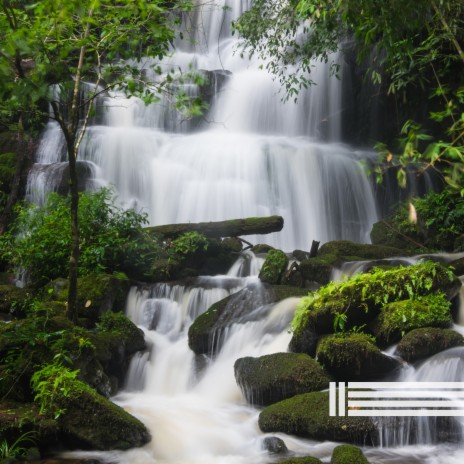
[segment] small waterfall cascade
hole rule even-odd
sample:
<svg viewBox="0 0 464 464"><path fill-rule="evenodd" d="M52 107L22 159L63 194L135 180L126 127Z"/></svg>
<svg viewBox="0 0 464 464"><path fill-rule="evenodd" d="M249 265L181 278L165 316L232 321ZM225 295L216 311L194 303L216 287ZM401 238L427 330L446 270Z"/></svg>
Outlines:
<svg viewBox="0 0 464 464"><path fill-rule="evenodd" d="M340 139L342 88L340 81L329 76L329 66L316 62L310 78L317 84L302 92L297 101L283 102L279 84L269 76L258 59L241 57L238 38L231 33L230 22L250 7L251 1L218 0L214 2L201 2L184 18L186 39L175 43L174 53L159 64L163 70L180 69L204 75L205 85L198 85L188 81L176 84L186 95L201 96L208 107L203 117L187 120L173 109L172 97L163 97L160 103L147 106L136 98L128 99L116 92L104 94L95 102L95 113L81 145L79 156L87 189L111 184L122 205L147 211L152 225L182 222L209 221L278 214L285 218L284 231L274 236L250 237L250 241L267 243L287 250L308 248L312 240L348 239L368 243L371 226L378 218L371 184L359 162L374 155L343 145ZM60 189L66 174L63 165L64 143L57 124L50 122L43 135L37 155L37 164L29 178L28 199L42 203L48 192ZM150 69L155 63L148 59L142 64L148 78L161 79Z"/></svg>

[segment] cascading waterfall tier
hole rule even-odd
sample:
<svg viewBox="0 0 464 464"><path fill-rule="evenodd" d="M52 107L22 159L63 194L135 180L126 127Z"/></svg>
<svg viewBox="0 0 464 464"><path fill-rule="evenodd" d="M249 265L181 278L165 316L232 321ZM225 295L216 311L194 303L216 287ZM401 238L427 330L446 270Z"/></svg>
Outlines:
<svg viewBox="0 0 464 464"><path fill-rule="evenodd" d="M231 34L230 22L250 6L250 1L219 1L210 3L199 2L192 15L184 18L187 27L184 40L176 43L175 53L161 63L162 69L193 68L204 75L207 83L199 87L192 83L182 84L186 94L206 98L209 108L202 118L189 121L175 111L170 97L163 97L161 103L147 106L135 98L128 99L117 93L102 95L95 104L96 112L81 145L79 159L90 166L91 176L87 186L93 188L103 185L113 185L121 204L148 212L151 224L209 221L278 214L285 218L284 231L279 235L252 238L287 250L308 248L312 240L348 239L360 242L368 242L370 229L377 217L372 188L359 161L373 156L340 144L341 82L329 76L329 66L318 62L311 76L317 85L301 93L297 102L283 102L278 83L265 72L257 59L242 58L238 50L238 38ZM37 159L39 163L29 178L28 197L35 202L43 202L47 191L58 190L64 174L56 164L63 161L64 144L57 124L50 123L43 136ZM155 63L148 59L143 62L148 78L159 79L150 69Z"/></svg>

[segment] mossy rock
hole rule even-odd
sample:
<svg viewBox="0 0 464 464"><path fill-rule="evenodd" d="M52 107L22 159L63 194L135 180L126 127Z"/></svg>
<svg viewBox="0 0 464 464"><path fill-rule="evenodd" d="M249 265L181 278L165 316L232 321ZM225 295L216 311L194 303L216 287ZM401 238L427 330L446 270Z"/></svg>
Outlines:
<svg viewBox="0 0 464 464"><path fill-rule="evenodd" d="M283 285L273 286L262 284L255 285L250 285L238 292L214 304L204 313L195 319L188 332L188 343L190 348L197 354L212 354L218 351L222 345L223 340L222 337L224 330L236 323L247 321L256 320L257 315L252 312L262 306L277 302L290 297L298 297L308 293L303 289Z"/></svg>
<svg viewBox="0 0 464 464"><path fill-rule="evenodd" d="M261 269L259 274L259 278L262 282L267 283L272 285L279 284L287 268L289 261L287 255L283 251L279 250L270 250L266 255L265 261Z"/></svg>
<svg viewBox="0 0 464 464"><path fill-rule="evenodd" d="M255 244L251 249L252 252L257 255L260 254L265 254L272 250L275 250L275 248L270 245L266 244Z"/></svg>
<svg viewBox="0 0 464 464"><path fill-rule="evenodd" d="M345 240L340 240L336 241L330 241L321 246L318 253L318 257L336 257L339 261L368 260L375 260L395 257L398 256L404 256L404 252L401 251L394 247L369 244L361 244Z"/></svg>
<svg viewBox="0 0 464 464"><path fill-rule="evenodd" d="M255 358L249 357L241 358L236 361L234 367L236 381L249 404L262 406L272 404L299 394L322 390L328 388L331 379L319 363L307 355L292 353L276 353Z"/></svg>
<svg viewBox="0 0 464 464"><path fill-rule="evenodd" d="M451 262L449 265L453 270L454 273L458 276L464 275L464 257L462 257Z"/></svg>
<svg viewBox="0 0 464 464"><path fill-rule="evenodd" d="M380 379L400 365L398 361L382 353L369 336L359 333L341 333L327 336L320 341L317 350L317 359L327 370L331 374L338 380L343 381L368 380Z"/></svg>
<svg viewBox="0 0 464 464"><path fill-rule="evenodd" d="M14 177L15 171L14 169L4 165L0 165L0 191L4 192L9 193L11 188L11 184Z"/></svg>
<svg viewBox="0 0 464 464"><path fill-rule="evenodd" d="M123 311L127 295L130 285L129 280L106 274L95 274L93 275L86 275L78 278L78 309L79 317L87 318L95 323L103 313L109 311ZM66 302L68 297L68 280L60 278L55 280L46 286L45 290L49 295L50 300Z"/></svg>
<svg viewBox="0 0 464 464"><path fill-rule="evenodd" d="M259 417L259 428L266 433L281 432L315 440L327 440L366 444L375 443L377 434L376 427L372 419L363 417L343 417L329 416L329 392L313 392L295 396L264 408Z"/></svg>
<svg viewBox="0 0 464 464"><path fill-rule="evenodd" d="M447 349L464 345L464 337L460 334L452 330L436 328L422 328L415 329L406 334L399 343L397 347L397 353L408 362L412 363L421 359L427 358Z"/></svg>
<svg viewBox="0 0 464 464"><path fill-rule="evenodd" d="M340 445L334 448L331 459L330 464L369 464L361 449L355 446L349 445Z"/></svg>
<svg viewBox="0 0 464 464"><path fill-rule="evenodd" d="M437 293L414 299L410 299L392 302L383 307L377 319L373 325L374 333L380 346L384 346L399 341L404 334L409 332L414 329L427 327L444 328L448 328L452 325L451 306L445 295Z"/></svg>
<svg viewBox="0 0 464 464"><path fill-rule="evenodd" d="M0 312L11 314L16 317L24 317L32 299L32 294L26 289L11 285L5 284L0 286Z"/></svg>
<svg viewBox="0 0 464 464"><path fill-rule="evenodd" d="M45 449L58 444L58 425L55 421L39 413L38 407L32 403L22 403L9 400L0 400L0 437L11 445L25 433L32 432L32 437L35 443L25 443L25 445L37 446L41 449Z"/></svg>
<svg viewBox="0 0 464 464"><path fill-rule="evenodd" d="M334 320L340 314L344 314L347 319L345 330L371 323L379 314L382 307L387 303L403 299L411 292L418 297L442 291L450 300L457 295L461 286L459 279L447 268L437 263L427 262L404 268L402 267L391 270L383 270L377 269L367 273L357 275L344 282L333 282L302 301L293 321L293 337L291 343L292 350L311 354L314 347L314 337L306 340L307 334L314 334L319 335L334 333Z"/></svg>
<svg viewBox="0 0 464 464"><path fill-rule="evenodd" d="M118 406L97 393L86 384L78 380L73 380L68 395L64 396L60 391L56 391L56 406L62 408L64 412L58 419L64 442L70 449L83 449L106 450L119 449L123 450L142 446L150 441L150 436L145 426L137 419Z"/></svg>
<svg viewBox="0 0 464 464"><path fill-rule="evenodd" d="M423 249L422 245L424 238L416 231L412 231L407 234L398 231L398 225L395 221L395 217L391 216L378 222L373 225L370 236L373 245L393 247L402 250L402 255L415 252Z"/></svg>
<svg viewBox="0 0 464 464"><path fill-rule="evenodd" d="M313 457L308 456L304 457L295 457L283 460L284 461L278 461L278 464L323 464L323 463L320 459Z"/></svg>

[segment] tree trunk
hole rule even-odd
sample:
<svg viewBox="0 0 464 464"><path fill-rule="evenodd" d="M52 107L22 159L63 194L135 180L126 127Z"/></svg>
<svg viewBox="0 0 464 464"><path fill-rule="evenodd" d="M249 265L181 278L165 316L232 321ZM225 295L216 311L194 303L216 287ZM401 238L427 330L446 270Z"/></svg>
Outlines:
<svg viewBox="0 0 464 464"><path fill-rule="evenodd" d="M198 232L210 238L229 237L235 237L243 235L266 234L282 230L284 222L282 216L272 216L268 217L256 217L241 219L213 222L193 223L175 224L151 227L144 229L159 239L171 238L175 238L187 232Z"/></svg>

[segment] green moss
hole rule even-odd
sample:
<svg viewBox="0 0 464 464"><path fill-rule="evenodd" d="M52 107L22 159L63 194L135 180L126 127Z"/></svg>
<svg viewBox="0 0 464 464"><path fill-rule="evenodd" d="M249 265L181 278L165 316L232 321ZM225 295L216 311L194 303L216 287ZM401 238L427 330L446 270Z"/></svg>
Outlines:
<svg viewBox="0 0 464 464"><path fill-rule="evenodd" d="M419 328L411 331L404 336L397 346L397 351L400 356L408 362L412 362L429 357L441 351L455 347L464 345L464 339L462 335L452 330L436 328Z"/></svg>
<svg viewBox="0 0 464 464"><path fill-rule="evenodd" d="M333 375L338 379L343 381L362 380L382 377L397 366L397 362L383 354L373 341L373 337L360 333L338 333L324 338L319 342L317 350L317 358L322 365Z"/></svg>
<svg viewBox="0 0 464 464"><path fill-rule="evenodd" d="M460 287L460 282L450 270L437 263L428 262L405 268L399 268L387 271L376 269L364 274L357 275L343 282L333 282L301 300L292 323L294 337L304 336L305 331L309 328L319 334L325 334L334 332L334 320L337 315L344 314L347 320L345 330L365 324L369 324L379 313L381 308L389 303L411 297L415 298L440 291L446 293L448 298L455 297ZM304 346L304 341L298 341L297 346Z"/></svg>
<svg viewBox="0 0 464 464"><path fill-rule="evenodd" d="M369 464L361 449L357 447L350 445L341 445L334 448L330 464Z"/></svg>
<svg viewBox="0 0 464 464"><path fill-rule="evenodd" d="M410 299L392 302L383 307L379 316L375 334L382 343L389 343L394 342L400 339L402 335L414 329L425 327L433 327L446 328L451 326L452 320L450 310L450 303L444 294L438 293L420 296L415 299Z"/></svg>
<svg viewBox="0 0 464 464"><path fill-rule="evenodd" d="M322 461L317 458L308 456L304 457L298 457L282 460L284 461L279 461L279 464L323 464Z"/></svg>
<svg viewBox="0 0 464 464"><path fill-rule="evenodd" d="M329 392L313 392L296 396L264 408L259 417L259 426L264 433L281 432L295 435L306 438L318 440L325 440L342 441L354 443L369 443L375 436L375 426L371 418L357 417L335 417L329 416Z"/></svg>
<svg viewBox="0 0 464 464"><path fill-rule="evenodd" d="M335 259L333 258L344 261L353 261L371 259L381 259L404 255L404 252L400 252L397 248L392 247L367 244L361 244L349 241L342 240L338 241L333 241L325 243L319 250L318 257L320 259L326 258L326 262L330 261L333 265Z"/></svg>
<svg viewBox="0 0 464 464"><path fill-rule="evenodd" d="M260 405L268 405L299 394L315 391L319 391L328 388L331 379L318 362L305 354L287 353L278 353L255 358L248 357L238 359L234 366L236 380L249 403Z"/></svg>
<svg viewBox="0 0 464 464"><path fill-rule="evenodd" d="M28 308L31 303L32 297L31 293L26 289L6 284L8 285L0 285L0 312L13 314L17 316L24 316Z"/></svg>
<svg viewBox="0 0 464 464"><path fill-rule="evenodd" d="M260 281L271 284L278 284L287 268L289 262L288 258L284 252L280 250L271 250L267 253L265 261L260 271L259 275Z"/></svg>

